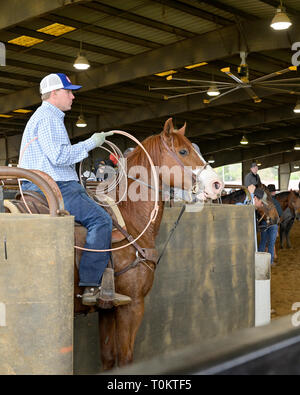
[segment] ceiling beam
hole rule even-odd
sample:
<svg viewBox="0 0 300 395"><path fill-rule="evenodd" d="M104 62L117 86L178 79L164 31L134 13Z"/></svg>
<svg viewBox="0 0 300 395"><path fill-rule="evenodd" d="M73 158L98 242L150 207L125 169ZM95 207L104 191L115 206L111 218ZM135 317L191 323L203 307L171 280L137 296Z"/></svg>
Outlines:
<svg viewBox="0 0 300 395"><path fill-rule="evenodd" d="M292 142L288 142L266 145L259 147L240 148L233 151L227 151L221 152L215 155L214 156L215 162L213 167L217 167L230 164L243 162L248 161L253 159L264 158L268 156L289 151L293 151L294 146L296 142Z"/></svg>
<svg viewBox="0 0 300 395"><path fill-rule="evenodd" d="M260 0L260 2L267 4L277 9L279 7L280 3L278 0ZM294 15L299 15L299 11L294 9L295 8L287 7L286 4L283 4L287 12L288 13Z"/></svg>
<svg viewBox="0 0 300 395"><path fill-rule="evenodd" d="M17 24L40 16L46 13L53 12L64 7L69 5L83 3L87 3L92 0L42 0L44 1L36 0L0 0L0 30L13 26Z"/></svg>
<svg viewBox="0 0 300 395"><path fill-rule="evenodd" d="M247 19L248 20L252 20L259 19L259 18L251 14L245 12L239 9L223 3L221 1L215 0L198 0L199 3L205 3L215 8L229 13L235 16L236 16Z"/></svg>
<svg viewBox="0 0 300 395"><path fill-rule="evenodd" d="M258 168L261 169L271 167L282 164L287 163L298 161L300 160L300 151L295 151L291 152L286 152L273 155L267 156L261 160L261 166Z"/></svg>
<svg viewBox="0 0 300 395"><path fill-rule="evenodd" d="M17 36L25 35L28 36L43 40L45 42L53 42L56 44L73 48L77 49L79 51L80 46L80 42L78 41L63 37L54 37L48 34L36 31L32 29L17 26L6 30L10 31L9 32L13 33ZM130 54L119 51L114 50L87 43L83 43L83 50L103 54L118 59L127 58Z"/></svg>
<svg viewBox="0 0 300 395"><path fill-rule="evenodd" d="M203 19L217 24L221 26L225 26L233 23L232 21L212 13L201 9L200 8L189 5L176 0L177 1L171 0L153 0L156 2L161 4L188 14L191 15L196 16Z"/></svg>
<svg viewBox="0 0 300 395"><path fill-rule="evenodd" d="M249 142L249 146L259 143L268 142L279 139L289 139L287 137L300 138L300 127L288 127L286 128L278 128L250 133L246 135ZM199 144L201 144L201 152L204 154L210 154L238 147L241 147L240 142L242 136L242 132L241 134L233 137L222 138L216 139L211 142L203 142L199 141Z"/></svg>
<svg viewBox="0 0 300 395"><path fill-rule="evenodd" d="M185 66L203 61L210 61L240 53L242 49L239 36L238 31L236 26L229 26L222 29L197 36L191 39L183 40L171 45L134 56L97 68L92 68L86 72L70 75L71 80L75 83L83 86L82 91L87 91L147 76L173 68L177 69ZM290 48L291 42L296 41L300 35L300 16L297 24L295 23L289 34L283 33L277 35L270 31L269 27L265 20L260 21L242 22L244 31L248 38L248 47L251 52L259 52L265 50L272 50L282 48ZM37 94L38 87L34 87L17 94L6 95L5 98L0 98L0 106L3 112L8 112L18 107L30 106L39 103L39 98ZM175 103L174 110L177 110Z"/></svg>
<svg viewBox="0 0 300 395"><path fill-rule="evenodd" d="M294 113L291 105L284 105L273 108L267 109L263 109L247 113L247 115L238 115L231 117L218 118L209 122L203 122L198 124L198 131L191 131L190 137L194 137L202 135L214 134L223 131L236 129L243 128L243 129L255 126L261 124L266 124L281 121L300 118L300 114Z"/></svg>
<svg viewBox="0 0 300 395"><path fill-rule="evenodd" d="M92 2L91 4L87 4L86 7L105 14L117 17L123 19L131 21L135 23L150 27L154 29L160 30L179 36L187 38L193 37L195 33L164 23L160 22L156 20L144 17L130 11L114 7L104 4L96 3Z"/></svg>
<svg viewBox="0 0 300 395"><path fill-rule="evenodd" d="M60 23L71 26L76 27L78 31L78 29L90 32L122 41L148 48L148 47L153 49L157 48L162 47L162 44L151 41L131 35L112 30L98 26L86 23L63 16L56 14L49 14L44 17L40 19L46 22L49 21L56 23Z"/></svg>

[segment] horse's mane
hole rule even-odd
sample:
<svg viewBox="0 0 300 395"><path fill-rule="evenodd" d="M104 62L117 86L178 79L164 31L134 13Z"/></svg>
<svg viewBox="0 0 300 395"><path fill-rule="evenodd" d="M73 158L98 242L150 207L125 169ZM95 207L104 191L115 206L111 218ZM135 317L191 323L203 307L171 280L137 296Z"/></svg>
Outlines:
<svg viewBox="0 0 300 395"><path fill-rule="evenodd" d="M142 144L150 156L155 166L159 166L161 162L162 154L162 147L163 149L161 138L161 134L160 134L150 136L143 141ZM148 159L145 153L140 146L137 146L127 157L128 168L132 166L142 166L149 169L150 165ZM180 145L181 144L185 144L190 143L188 139L182 135L175 132L171 134L173 138L174 144Z"/></svg>
<svg viewBox="0 0 300 395"><path fill-rule="evenodd" d="M277 197L285 198L289 195L290 191L283 191L278 193L274 196Z"/></svg>
<svg viewBox="0 0 300 395"><path fill-rule="evenodd" d="M283 191L276 194L276 198L277 197L285 198L292 192L298 197L300 197L300 196L299 192L295 190L291 190L291 191Z"/></svg>

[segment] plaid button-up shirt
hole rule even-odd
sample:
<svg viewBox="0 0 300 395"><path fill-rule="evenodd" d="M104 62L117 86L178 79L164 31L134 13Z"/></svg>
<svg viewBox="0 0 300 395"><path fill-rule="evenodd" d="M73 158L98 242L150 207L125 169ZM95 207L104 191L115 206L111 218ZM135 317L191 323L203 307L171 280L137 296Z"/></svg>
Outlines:
<svg viewBox="0 0 300 395"><path fill-rule="evenodd" d="M88 156L88 152L96 147L91 137L90 139L71 145L67 131L64 124L64 112L59 109L48 102L44 101L31 117L26 126L23 134L20 151L20 161L19 166L22 168L40 170L48 174L56 181L70 181L74 180L78 181L78 177L75 168L75 164Z"/></svg>

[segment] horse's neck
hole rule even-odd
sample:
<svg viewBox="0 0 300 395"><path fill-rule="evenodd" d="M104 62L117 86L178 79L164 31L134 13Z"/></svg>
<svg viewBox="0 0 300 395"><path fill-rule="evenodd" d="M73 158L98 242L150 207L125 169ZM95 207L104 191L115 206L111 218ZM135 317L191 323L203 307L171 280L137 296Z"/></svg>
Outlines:
<svg viewBox="0 0 300 395"><path fill-rule="evenodd" d="M141 234L144 230L148 223L151 217L152 212L154 208L154 201L140 201L136 202L128 200L122 203L119 207L125 222L127 230L131 236L135 238ZM158 233L163 214L164 204L162 200L159 200L158 205L158 212L155 221L151 222L149 226L143 235L139 240L138 243L144 244L144 242L154 247L155 239Z"/></svg>

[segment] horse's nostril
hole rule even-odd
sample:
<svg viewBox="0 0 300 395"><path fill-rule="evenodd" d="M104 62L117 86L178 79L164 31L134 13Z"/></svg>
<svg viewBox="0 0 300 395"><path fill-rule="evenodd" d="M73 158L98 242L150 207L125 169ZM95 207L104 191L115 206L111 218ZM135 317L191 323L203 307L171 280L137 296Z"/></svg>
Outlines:
<svg viewBox="0 0 300 395"><path fill-rule="evenodd" d="M221 185L219 182L215 182L214 185L214 186L216 190L220 189Z"/></svg>

